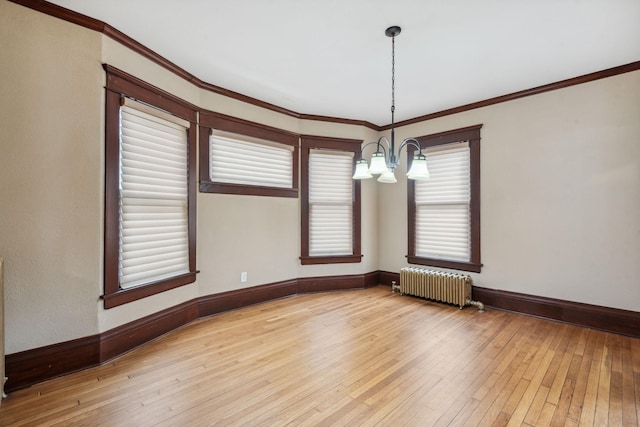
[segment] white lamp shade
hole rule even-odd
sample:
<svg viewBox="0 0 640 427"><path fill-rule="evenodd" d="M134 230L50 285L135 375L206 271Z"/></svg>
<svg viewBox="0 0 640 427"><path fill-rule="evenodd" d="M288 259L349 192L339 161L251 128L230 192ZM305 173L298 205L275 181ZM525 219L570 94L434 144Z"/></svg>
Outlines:
<svg viewBox="0 0 640 427"><path fill-rule="evenodd" d="M367 161L363 159L356 161L356 163L355 172L352 178L357 180L362 179L367 179L372 178L372 177L371 173L369 173Z"/></svg>
<svg viewBox="0 0 640 427"><path fill-rule="evenodd" d="M398 179L396 179L393 171L391 170L387 170L387 172L382 173L378 179L377 180L378 182L385 183L396 183Z"/></svg>
<svg viewBox="0 0 640 427"><path fill-rule="evenodd" d="M416 154L413 159L411 167L407 175L407 179L420 180L425 180L430 178L430 174L427 168L426 156L420 154Z"/></svg>
<svg viewBox="0 0 640 427"><path fill-rule="evenodd" d="M385 156L383 152L378 151L373 154L371 160L371 164L369 168L369 174L382 174L389 171L386 164L386 160Z"/></svg>

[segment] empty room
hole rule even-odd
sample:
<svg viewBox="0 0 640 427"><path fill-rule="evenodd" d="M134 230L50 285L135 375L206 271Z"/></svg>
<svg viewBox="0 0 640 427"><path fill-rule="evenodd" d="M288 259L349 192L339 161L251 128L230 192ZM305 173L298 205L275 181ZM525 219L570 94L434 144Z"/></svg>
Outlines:
<svg viewBox="0 0 640 427"><path fill-rule="evenodd" d="M0 0L0 385L0 426L398 425L640 426L640 5L637 0L562 0L551 2L476 1L194 1Z"/></svg>

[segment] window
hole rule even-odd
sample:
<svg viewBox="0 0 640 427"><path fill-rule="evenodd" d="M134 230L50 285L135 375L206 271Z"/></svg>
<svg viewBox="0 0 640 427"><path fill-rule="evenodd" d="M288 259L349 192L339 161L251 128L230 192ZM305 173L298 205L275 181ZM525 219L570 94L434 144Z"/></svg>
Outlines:
<svg viewBox="0 0 640 427"><path fill-rule="evenodd" d="M426 156L431 178L425 181L408 180L409 263L477 272L481 271L480 254L480 125L462 129L417 138ZM409 158L413 158L410 149Z"/></svg>
<svg viewBox="0 0 640 427"><path fill-rule="evenodd" d="M301 264L353 263L361 261L360 228L360 182L352 179L355 157L359 152L362 141L343 139L303 136L302 141L301 170L302 177L301 188L302 196L301 241Z"/></svg>
<svg viewBox="0 0 640 427"><path fill-rule="evenodd" d="M201 112L200 141L200 184L200 192L290 197L298 197L298 151L299 135L282 130L211 112Z"/></svg>
<svg viewBox="0 0 640 427"><path fill-rule="evenodd" d="M189 104L105 65L107 72L107 92L105 142L105 259L104 307L110 308L195 281L195 229L196 225L195 198L195 110Z"/></svg>
<svg viewBox="0 0 640 427"><path fill-rule="evenodd" d="M153 282L189 272L188 231L188 208L187 131L190 123L126 98L122 98L124 103L120 111L120 143L119 276L120 287L124 289Z"/></svg>
<svg viewBox="0 0 640 427"><path fill-rule="evenodd" d="M318 256L352 255L353 251L353 238L352 225L353 209L352 203L353 185L352 174L353 154L349 152L318 150L311 150L309 156L309 190L308 194L309 206L309 256Z"/></svg>
<svg viewBox="0 0 640 427"><path fill-rule="evenodd" d="M212 132L209 145L210 165L209 175L211 182L230 183L268 187L293 188L293 164L292 157L293 147L275 143L271 144L267 141L254 139L240 135L217 131Z"/></svg>

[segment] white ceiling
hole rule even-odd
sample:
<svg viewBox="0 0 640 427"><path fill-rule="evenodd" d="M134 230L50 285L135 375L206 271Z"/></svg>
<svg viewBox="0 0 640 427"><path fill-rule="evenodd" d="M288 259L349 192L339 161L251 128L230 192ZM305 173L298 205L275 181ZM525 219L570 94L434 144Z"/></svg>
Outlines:
<svg viewBox="0 0 640 427"><path fill-rule="evenodd" d="M383 32L391 25L400 25L403 31L396 39L396 122L640 60L640 0L323 0L49 0L54 3L102 21L121 31L206 82L301 113L364 120L380 125L390 124L391 82L391 40Z"/></svg>

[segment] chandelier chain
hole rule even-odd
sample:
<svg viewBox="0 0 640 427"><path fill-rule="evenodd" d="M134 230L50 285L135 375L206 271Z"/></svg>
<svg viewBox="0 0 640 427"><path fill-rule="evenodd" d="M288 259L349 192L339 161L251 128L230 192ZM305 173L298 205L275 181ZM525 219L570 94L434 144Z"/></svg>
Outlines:
<svg viewBox="0 0 640 427"><path fill-rule="evenodd" d="M392 122L393 120L393 114L395 110L395 37L396 36L392 37L392 103L391 107L392 117Z"/></svg>

